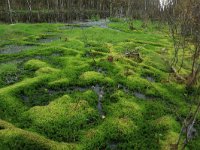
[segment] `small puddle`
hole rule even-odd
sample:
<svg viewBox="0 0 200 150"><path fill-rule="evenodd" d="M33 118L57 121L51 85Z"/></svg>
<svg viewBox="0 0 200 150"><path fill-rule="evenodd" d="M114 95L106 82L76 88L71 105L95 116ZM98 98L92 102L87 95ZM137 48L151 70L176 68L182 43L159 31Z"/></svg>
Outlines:
<svg viewBox="0 0 200 150"><path fill-rule="evenodd" d="M98 96L98 103L97 108L99 112L99 113L101 116L103 120L105 117L105 115L103 111L102 102L103 96L104 94L103 87L101 87L97 84L98 85L92 86L92 88L96 93Z"/></svg>
<svg viewBox="0 0 200 150"><path fill-rule="evenodd" d="M146 79L151 82L155 82L155 79L153 77L149 76L147 76Z"/></svg>
<svg viewBox="0 0 200 150"><path fill-rule="evenodd" d="M42 55L36 55L31 58L33 58L42 60L49 59L49 57L63 56L62 55L64 54L61 52L55 52L49 55L44 55L46 56Z"/></svg>
<svg viewBox="0 0 200 150"><path fill-rule="evenodd" d="M118 144L113 142L114 143L110 143L108 146L109 149L112 150L117 150Z"/></svg>
<svg viewBox="0 0 200 150"><path fill-rule="evenodd" d="M37 90L32 93L38 93L36 94L25 94L23 91L23 90L18 94L20 99L24 100L23 101L26 105L31 107L36 106L45 106L49 104L49 103L57 98L58 98L65 94L70 94L74 92L83 92L89 89L89 87L83 87L74 86L70 87L62 88L57 87L59 88L54 87L54 89L49 88L45 88L39 87L34 90ZM44 98L45 96L45 100Z"/></svg>
<svg viewBox="0 0 200 150"><path fill-rule="evenodd" d="M19 81L19 75L15 74L11 75L6 75L5 80L6 84L8 85L13 84Z"/></svg>
<svg viewBox="0 0 200 150"><path fill-rule="evenodd" d="M97 26L101 28L108 28L108 25L106 25L110 22L107 20L102 19L98 21L93 21L79 22L75 23L77 22L74 23L81 25L82 26L93 27Z"/></svg>
<svg viewBox="0 0 200 150"><path fill-rule="evenodd" d="M144 94L139 92L135 92L131 91L126 87L120 84L118 84L118 89L122 89L125 93L129 93L129 94L133 95L139 99L141 99L146 100L151 98L148 97Z"/></svg>
<svg viewBox="0 0 200 150"><path fill-rule="evenodd" d="M137 98L146 100L148 98L143 94L138 92L134 92L135 97L137 97Z"/></svg>
<svg viewBox="0 0 200 150"><path fill-rule="evenodd" d="M5 130L6 128L4 126L0 126L0 130Z"/></svg>
<svg viewBox="0 0 200 150"><path fill-rule="evenodd" d="M53 52L51 56L62 56L64 54L61 52L55 52L54 54Z"/></svg>
<svg viewBox="0 0 200 150"><path fill-rule="evenodd" d="M53 37L49 38L43 38L38 40L38 43L44 43L44 44L53 42L59 40L61 38L56 37Z"/></svg>
<svg viewBox="0 0 200 150"><path fill-rule="evenodd" d="M61 27L59 27L59 30L67 30L80 29L85 29L91 27L89 26L80 25L74 24L69 24Z"/></svg>
<svg viewBox="0 0 200 150"><path fill-rule="evenodd" d="M192 140L193 139L197 136L198 136L198 132L197 131L194 127L194 124L193 123L189 125L186 131L186 127L184 130L185 134L187 131L187 135L188 139Z"/></svg>
<svg viewBox="0 0 200 150"><path fill-rule="evenodd" d="M98 72L102 74L107 74L107 71L101 67L94 66L93 68L92 66L93 70L94 71Z"/></svg>
<svg viewBox="0 0 200 150"><path fill-rule="evenodd" d="M63 26L59 28L60 30L75 29L85 29L91 27L97 27L104 28L108 28L108 26L109 20L106 20L102 19L98 21L92 21L88 20L84 21L77 21L73 22L70 24Z"/></svg>
<svg viewBox="0 0 200 150"><path fill-rule="evenodd" d="M21 95L21 97L25 103L29 103L29 97L24 95Z"/></svg>
<svg viewBox="0 0 200 150"><path fill-rule="evenodd" d="M36 56L35 56L32 58L43 60L47 58L46 56L38 55Z"/></svg>
<svg viewBox="0 0 200 150"><path fill-rule="evenodd" d="M99 68L98 67L97 72L104 74L108 74L107 73L105 70L102 69L104 68Z"/></svg>
<svg viewBox="0 0 200 150"><path fill-rule="evenodd" d="M66 90L68 91L77 92L75 91L81 92L83 92L89 89L85 87L81 87L73 86L74 87L70 87Z"/></svg>
<svg viewBox="0 0 200 150"><path fill-rule="evenodd" d="M11 64L19 64L25 61L25 59L18 59L14 60L11 60L5 61L1 63L0 64L0 65Z"/></svg>
<svg viewBox="0 0 200 150"><path fill-rule="evenodd" d="M86 87L82 87L74 86L70 86L72 87L68 87L64 89L58 89L52 90L54 89L49 89L48 91L50 95L55 94L60 92L63 93L67 93L78 92L76 91L80 92L84 92L88 90L90 88Z"/></svg>
<svg viewBox="0 0 200 150"><path fill-rule="evenodd" d="M130 90L126 87L121 84L118 84L118 89L124 89L122 90L126 93L130 93Z"/></svg>
<svg viewBox="0 0 200 150"><path fill-rule="evenodd" d="M11 54L18 53L23 51L28 50L35 48L35 46L27 45L8 45L0 49L0 54Z"/></svg>
<svg viewBox="0 0 200 150"><path fill-rule="evenodd" d="M120 32L124 32L122 31L121 30L109 27L108 25L110 22L111 21L102 19L98 21L89 21L91 20L85 21L77 21L70 24L64 25L66 26L59 27L59 30L68 30L72 29L70 30L77 29L86 29L92 27L99 27L105 29L109 29L113 31Z"/></svg>
<svg viewBox="0 0 200 150"><path fill-rule="evenodd" d="M16 60L8 61L4 63L0 63L0 67L2 64L2 66L11 64L15 64L17 68L15 71L5 72L2 74L1 75L2 85L1 83L0 87L3 87L14 84L20 81L24 78L25 75L27 75L27 72L25 71L23 66L22 63L24 61L23 59L19 60L18 59Z"/></svg>

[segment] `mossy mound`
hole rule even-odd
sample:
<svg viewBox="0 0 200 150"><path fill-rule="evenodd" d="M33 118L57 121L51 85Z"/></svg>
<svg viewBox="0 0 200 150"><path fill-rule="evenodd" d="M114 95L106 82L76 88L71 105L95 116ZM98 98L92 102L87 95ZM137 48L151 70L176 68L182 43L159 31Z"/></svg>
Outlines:
<svg viewBox="0 0 200 150"><path fill-rule="evenodd" d="M52 141L38 134L33 132L27 131L17 128L13 125L2 120L0 120L0 128L1 126L0 133L0 141L1 139L0 145L1 149L25 149L34 150L38 149L45 150L52 149L50 150L63 149L68 149L68 150L76 148L75 147L75 145L71 144L64 143L60 143Z"/></svg>
<svg viewBox="0 0 200 150"><path fill-rule="evenodd" d="M94 121L98 119L98 115L96 111L92 108L90 107L86 101L82 100L77 103L73 103L70 97L66 95L54 101L49 104L50 105L44 106L39 106L31 108L29 111L25 113L25 118L28 124L29 123L30 123L31 129L34 131L44 134L48 137L55 140L60 141L70 141L70 142L78 140L78 138L80 134L80 130L86 127L89 127L89 122L93 120L95 120Z"/></svg>
<svg viewBox="0 0 200 150"><path fill-rule="evenodd" d="M83 84L89 85L93 84L91 85L98 84L106 84L110 85L114 84L114 82L111 78L107 77L106 77L102 74L98 72L93 71L90 71L83 73L80 77L81 82L83 82Z"/></svg>
<svg viewBox="0 0 200 150"><path fill-rule="evenodd" d="M42 61L35 59L31 60L29 60L29 61L25 63L25 68L31 70L37 70L44 67L48 67L49 65L46 63Z"/></svg>

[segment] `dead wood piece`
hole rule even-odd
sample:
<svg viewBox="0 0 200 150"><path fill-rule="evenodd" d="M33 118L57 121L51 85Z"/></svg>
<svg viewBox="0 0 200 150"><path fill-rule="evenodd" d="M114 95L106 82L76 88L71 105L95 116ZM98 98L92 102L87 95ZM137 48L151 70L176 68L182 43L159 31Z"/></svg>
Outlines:
<svg viewBox="0 0 200 150"><path fill-rule="evenodd" d="M177 79L178 80L184 82L187 80L179 74L174 66L171 66L171 68Z"/></svg>
<svg viewBox="0 0 200 150"><path fill-rule="evenodd" d="M142 62L143 59L142 58L139 52L138 52L132 51L134 52L127 52L125 53L125 57L130 58L132 58L140 62Z"/></svg>

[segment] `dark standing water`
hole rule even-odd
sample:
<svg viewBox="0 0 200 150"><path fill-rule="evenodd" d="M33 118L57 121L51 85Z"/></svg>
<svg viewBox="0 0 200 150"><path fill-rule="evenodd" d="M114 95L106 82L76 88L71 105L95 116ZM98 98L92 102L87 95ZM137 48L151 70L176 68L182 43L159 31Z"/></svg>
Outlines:
<svg viewBox="0 0 200 150"><path fill-rule="evenodd" d="M72 23L77 24L81 26L90 27L97 26L103 28L108 28L108 26L109 20L104 19L100 19L102 20L94 21L87 20L83 22L77 21L76 21Z"/></svg>
<svg viewBox="0 0 200 150"><path fill-rule="evenodd" d="M59 37L50 37L46 38L43 38L38 40L38 43L44 43L42 44L50 43L56 41L60 39Z"/></svg>
<svg viewBox="0 0 200 150"><path fill-rule="evenodd" d="M124 86L125 85L118 84L118 89L122 89L125 93L128 93L134 95L136 98L144 100L149 100L151 99L144 94L139 92L134 91L136 92L130 90L129 88Z"/></svg>
<svg viewBox="0 0 200 150"><path fill-rule="evenodd" d="M98 84L92 87L94 91L95 91L98 96L98 105L97 106L99 113L104 120L105 116L105 115L103 111L102 102L103 96L104 94L103 87L100 87Z"/></svg>
<svg viewBox="0 0 200 150"><path fill-rule="evenodd" d="M143 94L138 92L134 92L135 97L139 98L140 99L147 99L147 97Z"/></svg>
<svg viewBox="0 0 200 150"><path fill-rule="evenodd" d="M147 76L146 79L150 82L155 82L155 79L153 77L149 76Z"/></svg>
<svg viewBox="0 0 200 150"><path fill-rule="evenodd" d="M75 29L79 28L81 29L85 29L91 27L97 27L104 28L108 28L108 23L111 21L104 19L100 19L102 20L94 21L89 20L81 21L75 21L71 23L61 27L60 26L60 30Z"/></svg>
<svg viewBox="0 0 200 150"><path fill-rule="evenodd" d="M21 52L27 50L33 49L35 46L27 45L8 45L0 49L0 54L12 54Z"/></svg>

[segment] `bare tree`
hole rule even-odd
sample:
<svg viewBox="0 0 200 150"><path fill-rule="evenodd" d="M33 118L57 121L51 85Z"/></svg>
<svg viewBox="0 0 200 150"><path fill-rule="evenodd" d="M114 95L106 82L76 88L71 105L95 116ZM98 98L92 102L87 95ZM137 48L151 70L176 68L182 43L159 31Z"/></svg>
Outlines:
<svg viewBox="0 0 200 150"><path fill-rule="evenodd" d="M10 18L10 22L13 23L12 14L11 4L10 0L7 0L9 13Z"/></svg>
<svg viewBox="0 0 200 150"><path fill-rule="evenodd" d="M9 22L16 20L24 22L28 21L41 22L50 21L48 22L55 21L63 21L83 18L84 19L90 18L93 15L98 15L104 17L122 17L127 16L130 18L134 18L141 19L145 9L149 16L153 18L158 15L152 15L159 10L159 0L150 0L152 1L144 0L139 1L137 0L43 0L39 1L33 0L7 0L6 3L1 2L0 9L1 9L0 14L6 22L9 14ZM15 14L18 15L12 15L12 10L16 10ZM19 10L24 10L22 14ZM40 12L42 8L43 12ZM12 3L12 8L10 7ZM6 11L2 11L2 9L5 10Z"/></svg>
<svg viewBox="0 0 200 150"><path fill-rule="evenodd" d="M197 83L198 77L200 70L200 66L199 62L200 58L200 27L200 14L198 13L200 5L200 1L196 0L186 0L184 1L172 0L168 2L168 5L165 12L165 18L167 18L167 20L170 30L174 45L174 57L172 61L172 65L176 66L180 61L179 72L183 66L183 64L185 57L186 50L190 52L191 56L191 71L186 78L187 82L186 84L188 88L196 84ZM179 53L182 52L182 54L181 59Z"/></svg>
<svg viewBox="0 0 200 150"><path fill-rule="evenodd" d="M30 0L26 0L29 10L30 14L29 12L29 22L31 20L32 10L32 1Z"/></svg>
<svg viewBox="0 0 200 150"><path fill-rule="evenodd" d="M200 0L183 0L185 1L177 0L170 0L165 8L164 15L165 19L168 23L170 30L171 36L173 40L174 48L174 56L171 64L177 67L181 67L178 69L181 70L184 65L184 61L187 61L188 64L190 64L191 70L185 79L186 81L185 85L187 90L193 88L198 91L200 86L198 83L200 71L200 16L199 12L200 6ZM183 122L183 124L178 141L174 145L173 149L180 149L178 148L184 149L193 137L194 126L198 115L200 110L200 100L195 110L191 109ZM190 54L190 59L185 60L185 54L186 52ZM195 99L199 99L199 92L195 92ZM190 94L185 98L191 99ZM184 142L182 144L182 138ZM182 55L179 53L182 52Z"/></svg>

